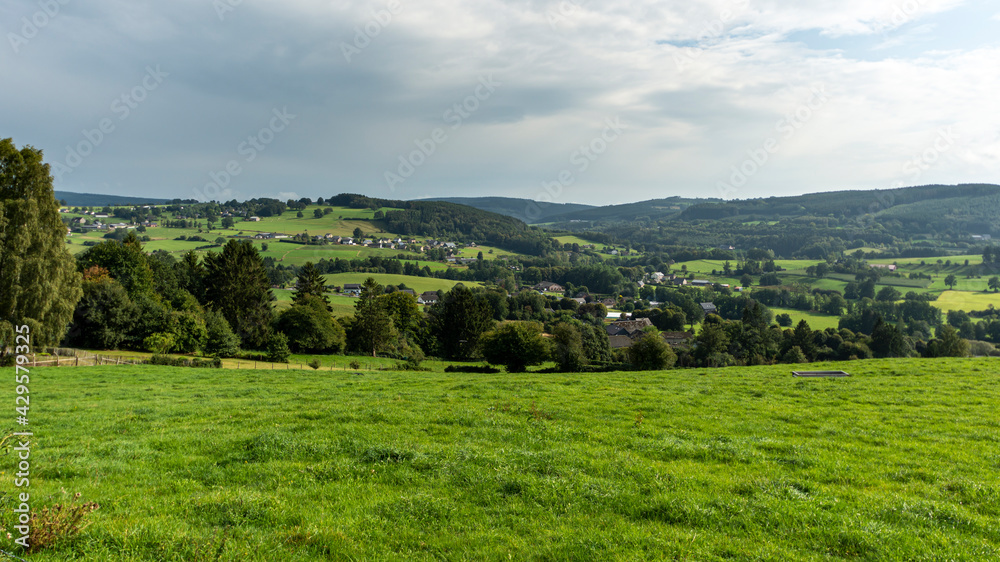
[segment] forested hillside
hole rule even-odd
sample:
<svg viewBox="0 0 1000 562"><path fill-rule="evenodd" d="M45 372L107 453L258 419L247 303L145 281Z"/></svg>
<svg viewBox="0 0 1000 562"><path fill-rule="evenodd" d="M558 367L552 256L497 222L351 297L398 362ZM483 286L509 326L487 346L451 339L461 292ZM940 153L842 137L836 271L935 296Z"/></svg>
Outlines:
<svg viewBox="0 0 1000 562"><path fill-rule="evenodd" d="M464 205L491 212L513 217L530 224L547 222L553 217L569 213L597 208L592 205L588 205L569 203L555 203L535 201L527 199L500 197L446 197L444 198L430 198L425 201L440 201Z"/></svg>
<svg viewBox="0 0 1000 562"><path fill-rule="evenodd" d="M406 236L421 236L492 245L508 250L533 255L542 255L548 251L558 249L558 243L537 227L531 227L514 218L458 204L434 201L404 201L379 199L353 194L341 194L328 200L329 204L353 208L387 209L375 214L375 220L383 222L386 230Z"/></svg>
<svg viewBox="0 0 1000 562"><path fill-rule="evenodd" d="M832 253L870 246L890 247L893 254L903 257L920 257L973 249L980 245L972 235L1000 235L1000 226L995 219L1000 213L1000 185L971 184L954 186L934 185L885 190L828 192L798 196L728 201L710 200L663 200L599 208L559 216L550 227L605 236L604 240L625 244L647 251L668 250L683 246L734 246L741 249L766 248L783 257L824 258Z"/></svg>

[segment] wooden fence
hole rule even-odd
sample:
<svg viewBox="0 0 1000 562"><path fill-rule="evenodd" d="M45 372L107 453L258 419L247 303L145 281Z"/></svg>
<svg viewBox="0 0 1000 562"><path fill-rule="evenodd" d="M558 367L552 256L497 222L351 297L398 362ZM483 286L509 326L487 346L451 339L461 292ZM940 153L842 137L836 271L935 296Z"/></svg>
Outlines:
<svg viewBox="0 0 1000 562"><path fill-rule="evenodd" d="M35 354L27 355L29 362L22 366L31 367L49 367L72 366L126 365L137 365L142 363L141 358L110 357L98 355L77 356L73 357L45 356L46 358L39 360Z"/></svg>

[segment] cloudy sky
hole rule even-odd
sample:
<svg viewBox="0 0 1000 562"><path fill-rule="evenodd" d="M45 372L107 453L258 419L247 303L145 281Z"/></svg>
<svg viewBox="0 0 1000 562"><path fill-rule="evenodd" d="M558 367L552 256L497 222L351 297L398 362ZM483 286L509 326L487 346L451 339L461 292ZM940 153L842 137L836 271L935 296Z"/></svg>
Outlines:
<svg viewBox="0 0 1000 562"><path fill-rule="evenodd" d="M671 196L746 198L843 189L867 189L933 183L1000 182L1000 6L993 0L600 0L362 1L270 0L0 0L0 77L0 136L45 150L59 190L222 200L256 197L324 197L347 191L391 198L499 195L605 205Z"/></svg>

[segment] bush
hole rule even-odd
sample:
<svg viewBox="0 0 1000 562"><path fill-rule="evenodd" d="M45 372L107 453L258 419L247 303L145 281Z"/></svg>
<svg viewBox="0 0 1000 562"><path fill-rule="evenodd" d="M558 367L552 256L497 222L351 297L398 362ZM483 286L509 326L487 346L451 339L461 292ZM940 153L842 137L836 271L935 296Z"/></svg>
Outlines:
<svg viewBox="0 0 1000 562"><path fill-rule="evenodd" d="M481 340L481 344L483 356L489 363L497 365L504 365L508 372L524 372L527 366L540 364L548 358L548 345L541 336L542 328L540 324L532 322L511 322L502 325L495 330L484 335Z"/></svg>
<svg viewBox="0 0 1000 562"><path fill-rule="evenodd" d="M222 368L222 363L221 359L217 357L210 359L188 359L180 357L176 358L163 355L156 354L146 361L147 364L168 366L181 367L208 368Z"/></svg>
<svg viewBox="0 0 1000 562"><path fill-rule="evenodd" d="M321 363L319 359L314 359L308 363L309 366L315 370L317 370L321 367Z"/></svg>
<svg viewBox="0 0 1000 562"><path fill-rule="evenodd" d="M240 350L240 341L238 336L234 334L229 324L220 312L212 311L205 312L205 324L207 335L203 349L206 354L222 357L234 357L238 355Z"/></svg>
<svg viewBox="0 0 1000 562"><path fill-rule="evenodd" d="M146 350L150 351L157 355L169 352L169 351L175 347L175 338L173 334L161 332L157 332L149 336L143 340L143 344Z"/></svg>
<svg viewBox="0 0 1000 562"><path fill-rule="evenodd" d="M793 320L789 314L785 313L780 314L776 315L775 319L778 325L782 327L789 327L793 325Z"/></svg>
<svg viewBox="0 0 1000 562"><path fill-rule="evenodd" d="M486 374L491 374L500 373L501 370L493 367L481 365L449 365L445 368L445 372L477 373Z"/></svg>
<svg viewBox="0 0 1000 562"><path fill-rule="evenodd" d="M350 368L356 370L362 369L361 368L361 363L357 360L352 360L349 364Z"/></svg>
<svg viewBox="0 0 1000 562"><path fill-rule="evenodd" d="M660 370L672 368L677 358L673 351L658 333L647 333L634 342L628 349L628 358L633 367L638 370Z"/></svg>
<svg viewBox="0 0 1000 562"><path fill-rule="evenodd" d="M283 363L287 363L291 353L289 348L287 336L281 332L273 332L268 341L268 361Z"/></svg>
<svg viewBox="0 0 1000 562"><path fill-rule="evenodd" d="M36 511L31 513L28 538L28 554L35 553L69 539L78 534L90 524L86 517L101 507L94 501L76 505L75 501L82 495L78 492L68 504L56 504L50 507L44 507L40 512Z"/></svg>

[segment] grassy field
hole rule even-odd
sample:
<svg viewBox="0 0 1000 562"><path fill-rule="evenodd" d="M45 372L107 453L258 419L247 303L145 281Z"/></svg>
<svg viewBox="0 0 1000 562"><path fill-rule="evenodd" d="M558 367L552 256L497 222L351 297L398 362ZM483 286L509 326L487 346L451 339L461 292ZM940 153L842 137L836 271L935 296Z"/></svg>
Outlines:
<svg viewBox="0 0 1000 562"><path fill-rule="evenodd" d="M419 294L426 291L449 290L460 282L445 279L439 279L431 277L420 277L390 274L346 273L323 275L327 285L340 286L351 283L361 284L369 277L373 277L380 285L397 285L404 284ZM462 282L466 287L481 286L481 282Z"/></svg>
<svg viewBox="0 0 1000 562"><path fill-rule="evenodd" d="M980 292L976 293L960 291L944 291L935 302L931 304L945 312L952 310L962 310L966 311L981 310L986 310L991 304L995 307L1000 308L1000 293L986 293Z"/></svg>
<svg viewBox="0 0 1000 562"><path fill-rule="evenodd" d="M776 315L786 313L792 318L793 322L792 328L801 320L806 320L812 330L823 330L829 327L838 328L840 317L806 311L791 309L773 307L769 307L772 312Z"/></svg>
<svg viewBox="0 0 1000 562"><path fill-rule="evenodd" d="M31 384L31 507L69 503L72 493L102 504L81 536L31 556L32 561L51 560L546 560L986 560L1000 557L1000 483L1000 440L998 366L993 360L883 360L811 366L845 368L855 376L847 379L794 379L788 366L589 375L474 375L430 373L217 370L121 367L34 369ZM9 524L13 512L8 506L0 515ZM13 404L13 384L2 398Z"/></svg>

